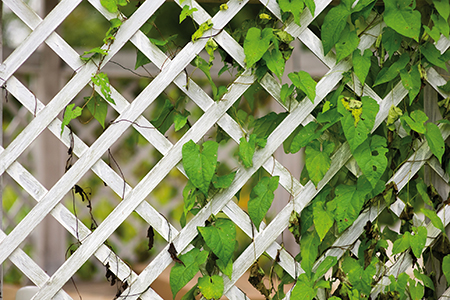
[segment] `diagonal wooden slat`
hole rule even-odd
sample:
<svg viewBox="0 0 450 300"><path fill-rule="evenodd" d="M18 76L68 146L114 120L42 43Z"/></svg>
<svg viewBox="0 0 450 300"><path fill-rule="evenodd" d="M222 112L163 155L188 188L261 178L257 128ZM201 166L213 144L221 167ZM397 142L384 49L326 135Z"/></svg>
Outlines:
<svg viewBox="0 0 450 300"><path fill-rule="evenodd" d="M165 177L172 168L176 167L184 174L180 161L182 145L190 139L196 142L214 125L218 124L238 143L244 133L226 111L256 79L248 69L235 80L222 100L215 103L198 85L191 81L185 86L188 79L182 69L205 47L206 39L187 44L174 59L168 59L138 28L163 4L162 0L146 1L121 27L105 61L109 61L127 41L131 42L162 71L131 104L114 87L111 94L116 101L113 107L120 115L91 147L87 147L78 137L74 135L74 153L80 158L67 173L48 191L16 161L46 127L68 147L72 141L67 128L63 135L59 134L61 122L56 116L90 80L90 75L98 69L94 63L83 64L76 53L54 30L80 2L64 0L43 20L22 1L4 0L14 13L26 23L33 31L24 43L14 51L0 69L8 90L31 112L36 111L38 115L6 149L0 149L0 174L7 172L39 202L19 225L7 236L0 232L0 261L10 259L42 288L35 299L49 299L58 293L64 283L94 254L104 265L112 259L122 262L116 274L131 285L122 295L130 299L151 299L160 298L149 286L172 261L167 251L168 245L138 277L103 243L132 212L136 211L168 241L173 242L179 252L189 251L198 226L202 226L210 215L222 211L254 241L235 261L231 280L225 277L225 293L229 299L246 299L245 294L234 286L237 279L265 252L275 259L281 247L275 240L287 227L290 214L293 210L300 212L343 166L356 170L347 142L340 146L332 157L332 166L317 188L310 182L303 187L272 155L281 144L300 124L305 125L315 119L310 113L339 82L343 73L353 68L349 61L337 63L333 52L324 55L321 41L308 27L312 20L330 4L332 0L316 0L316 15L312 16L307 8L301 16L301 27L289 20L285 30L309 48L330 70L317 84L317 95L312 104L309 99L284 105L280 101L280 83L268 73L259 83L290 113L270 136L266 147L255 152L253 168L239 168L235 180L230 188L218 194L179 232L144 199ZM71 234L79 234L83 244L52 277L42 275L39 267L25 268L24 262L33 264L32 260L23 254L18 246L49 212L56 217ZM78 180L91 169L117 193L125 198L94 232L90 232L59 202ZM46 107L24 86L13 75L16 70L44 41L77 73L54 98ZM280 184L294 197L267 226L263 224L259 232L253 229L247 214L232 200L234 195L261 166L273 176L280 175ZM141 114L172 81L205 113L184 136L174 145L151 125ZM133 190L100 158L131 125L164 156ZM218 13L212 18L196 1L190 1L190 5L198 9L192 17L199 25L211 18L215 28L204 35L213 35L217 43L245 69L245 56L242 48L223 28L249 1L232 0L228 3L229 9ZM416 146L416 153L391 178L401 190L426 162L448 183L448 178L426 144ZM357 241L367 220L374 220L386 206L382 206L362 212L358 219L336 240L332 248L319 258L314 268L328 255L339 257L346 251L343 247ZM357 79L347 86L358 94L371 96L379 103L380 109L375 122L374 131L385 120L391 105L398 105L407 94L401 83L397 84L383 100L367 84L363 87ZM293 278L303 271L290 254L281 249L281 265ZM385 26L382 22L372 28L362 37L359 49L368 49ZM428 82L444 97L450 96L436 87L447 82L432 67L428 72ZM280 20L281 14L276 0L260 0ZM117 16L104 9L99 0L88 1L109 20ZM442 53L450 46L450 40L443 37L435 44ZM450 129L445 124L439 127L444 138L449 137ZM403 202L399 199L390 209L401 212ZM440 233L429 224L429 237L435 237ZM68 10L63 12L62 4L69 4ZM439 217L448 220L444 215L442 210ZM81 225L80 233L74 229Z"/></svg>

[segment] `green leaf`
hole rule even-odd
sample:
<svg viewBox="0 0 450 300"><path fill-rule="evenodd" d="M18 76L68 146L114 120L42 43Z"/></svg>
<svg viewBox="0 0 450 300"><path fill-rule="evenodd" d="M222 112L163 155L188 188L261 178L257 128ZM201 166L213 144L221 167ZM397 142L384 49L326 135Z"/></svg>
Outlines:
<svg viewBox="0 0 450 300"><path fill-rule="evenodd" d="M415 10L410 6L413 1L409 0L383 0L385 4L384 20L387 26L388 26L395 30L399 33L407 37L414 38L418 43L421 26L421 15L419 11Z"/></svg>
<svg viewBox="0 0 450 300"><path fill-rule="evenodd" d="M304 273L300 275L294 288L292 291L290 299L295 300L311 300L315 298L317 293L317 290L313 288L312 284L307 278L305 273Z"/></svg>
<svg viewBox="0 0 450 300"><path fill-rule="evenodd" d="M408 281L409 281L409 290L411 297L412 300L420 300L423 298L424 294L424 289L423 285L419 282L418 281L416 286L414 280L410 278Z"/></svg>
<svg viewBox="0 0 450 300"><path fill-rule="evenodd" d="M426 127L424 126L424 122L428 120L428 116L423 112L419 110L416 110L412 112L410 117L406 114L401 117L407 124L411 129L421 134L425 134L426 132Z"/></svg>
<svg viewBox="0 0 450 300"><path fill-rule="evenodd" d="M312 16L314 17L315 13L315 4L314 0L303 0L305 4L308 8L310 11Z"/></svg>
<svg viewBox="0 0 450 300"><path fill-rule="evenodd" d="M104 56L108 54L108 50L103 49L99 47L97 47L85 52L79 57L84 61L88 61L91 59L96 58L100 56Z"/></svg>
<svg viewBox="0 0 450 300"><path fill-rule="evenodd" d="M207 141L203 143L202 148L191 140L184 144L182 149L183 165L187 175L194 186L196 186L206 197L208 194L209 186L214 175L217 163L217 157L218 143L214 141Z"/></svg>
<svg viewBox="0 0 450 300"><path fill-rule="evenodd" d="M405 52L401 55L399 59L388 68L383 68L378 74L376 78L375 82L373 86L375 86L391 81L397 77L400 71L404 69L410 60L410 58L409 54Z"/></svg>
<svg viewBox="0 0 450 300"><path fill-rule="evenodd" d="M280 98L283 104L286 104L287 100L292 96L295 86L293 85L283 84L280 93Z"/></svg>
<svg viewBox="0 0 450 300"><path fill-rule="evenodd" d="M111 96L111 92L109 80L107 74L102 72L100 72L91 77L91 79L94 85L96 85L101 88L100 89L102 94L105 98L108 101L113 104L115 104L115 103Z"/></svg>
<svg viewBox="0 0 450 300"><path fill-rule="evenodd" d="M418 64L416 64L416 65L412 67L409 73L404 69L400 70L400 74L403 86L409 91L410 105L419 93L421 88L421 83L422 85Z"/></svg>
<svg viewBox="0 0 450 300"><path fill-rule="evenodd" d="M429 277L425 274L421 273L416 269L414 269L414 277L422 281L424 285L425 286L433 290L435 290L435 287L433 282L430 277Z"/></svg>
<svg viewBox="0 0 450 300"><path fill-rule="evenodd" d="M427 230L425 227L421 226L417 228L417 232L413 235L411 235L410 239L410 243L414 256L418 258L420 257L426 242L427 238Z"/></svg>
<svg viewBox="0 0 450 300"><path fill-rule="evenodd" d="M316 131L319 125L318 124L314 122L310 122L298 132L298 133L293 139L291 143L290 149L290 153L295 153L299 151L300 149L304 147L312 141L320 137L321 133L320 131Z"/></svg>
<svg viewBox="0 0 450 300"><path fill-rule="evenodd" d="M310 74L304 71L300 71L298 72L294 72L289 74L288 76L291 80L294 85L306 94L312 103L314 103L314 100L316 96L316 87L317 83L312 78Z"/></svg>
<svg viewBox="0 0 450 300"><path fill-rule="evenodd" d="M434 24L433 31L436 28L439 34L436 38L432 38L436 41L438 41L440 37L440 32L441 33L446 37L449 38L450 28L448 22L442 16L433 14L432 16L431 14L431 20L432 18ZM441 59L442 61L442 56Z"/></svg>
<svg viewBox="0 0 450 300"><path fill-rule="evenodd" d="M194 12L199 10L196 8L189 8L189 6L188 5L184 5L179 17L179 23L183 22L187 17L192 15L193 11Z"/></svg>
<svg viewBox="0 0 450 300"><path fill-rule="evenodd" d="M433 207L433 203L430 198L427 192L427 187L423 180L421 178L420 180L416 180L416 188L421 197L424 202L432 207ZM422 212L426 215L426 217L428 212ZM431 219L430 216L429 218ZM432 212L434 212L433 210Z"/></svg>
<svg viewBox="0 0 450 300"><path fill-rule="evenodd" d="M446 84L439 86L438 87L438 88L447 93L449 93L450 91L450 79Z"/></svg>
<svg viewBox="0 0 450 300"><path fill-rule="evenodd" d="M350 30L350 26L348 24L342 32L339 41L335 44L336 54L336 58L337 62L338 62L345 58L354 52L357 48L359 44L360 39L357 34L355 30Z"/></svg>
<svg viewBox="0 0 450 300"><path fill-rule="evenodd" d="M325 56L340 39L341 34L346 26L348 17L351 13L351 8L342 0L341 3L330 10L325 16L324 22L321 28L321 35L324 51Z"/></svg>
<svg viewBox="0 0 450 300"><path fill-rule="evenodd" d="M236 174L236 172L232 172L232 173L222 176L217 176L215 173L212 180L212 182L215 188L228 188L231 184L233 181Z"/></svg>
<svg viewBox="0 0 450 300"><path fill-rule="evenodd" d="M210 73L211 65L202 58L201 57L197 55L195 59L193 61L193 65L200 69L205 75L207 78L211 86L214 98L216 101L217 93L217 88L213 79L212 78Z"/></svg>
<svg viewBox="0 0 450 300"><path fill-rule="evenodd" d="M382 42L384 47L388 52L390 58L393 56L396 51L400 48L402 40L402 36L390 27L385 27L382 34Z"/></svg>
<svg viewBox="0 0 450 300"><path fill-rule="evenodd" d="M149 58L141 52L142 51L137 50L136 61L135 66L135 70L139 68L139 67L147 64L151 62Z"/></svg>
<svg viewBox="0 0 450 300"><path fill-rule="evenodd" d="M305 161L305 167L306 167L311 180L316 187L321 180L322 180L326 173L329 169L331 165L331 160L330 155L334 150L335 144L331 142L325 141L322 143L316 140L306 146L305 151L306 158Z"/></svg>
<svg viewBox="0 0 450 300"><path fill-rule="evenodd" d="M263 58L266 63L266 64L270 71L272 71L280 80L280 82L283 75L285 66L285 62L283 56L281 52L278 48L275 48L270 51L267 51L263 56Z"/></svg>
<svg viewBox="0 0 450 300"><path fill-rule="evenodd" d="M274 176L272 177L263 177L252 190L248 204L248 212L251 219L257 228L259 228L262 221L269 209L271 205L274 198L274 191L278 188L279 176Z"/></svg>
<svg viewBox="0 0 450 300"><path fill-rule="evenodd" d="M446 62L440 59L441 55L441 52L437 49L433 43L425 43L425 46L420 48L421 53L422 53L429 62L434 65L444 69L447 71Z"/></svg>
<svg viewBox="0 0 450 300"><path fill-rule="evenodd" d="M445 151L445 143L438 126L431 122L426 124L426 129L425 136L428 144L432 152L438 159L441 164L442 164L442 157Z"/></svg>
<svg viewBox="0 0 450 300"><path fill-rule="evenodd" d="M168 44L169 40L169 39L162 40L151 38L149 38L150 42L155 45L158 46L164 46Z"/></svg>
<svg viewBox="0 0 450 300"><path fill-rule="evenodd" d="M232 275L233 267L233 260L231 260L225 265L222 260L216 260L216 264L221 271L221 272L227 276L231 279Z"/></svg>
<svg viewBox="0 0 450 300"><path fill-rule="evenodd" d="M185 254L179 256L179 259L185 264L176 263L174 267L172 267L170 274L170 285L174 300L177 293L196 275L199 270L199 266L205 263L209 254L207 251L201 251L196 248L194 248Z"/></svg>
<svg viewBox="0 0 450 300"><path fill-rule="evenodd" d="M192 42L194 42L201 38L205 32L212 28L213 26L213 24L210 19L209 20L201 24L200 26L192 36L191 38Z"/></svg>
<svg viewBox="0 0 450 300"><path fill-rule="evenodd" d="M198 280L198 287L200 291L206 299L219 299L222 297L224 289L224 282L222 277L218 275L212 275L214 276L209 277L211 276L200 277Z"/></svg>
<svg viewBox="0 0 450 300"><path fill-rule="evenodd" d="M153 119L151 122L160 132L164 134L171 126L173 124L174 116L174 112L175 110L173 104L167 99L166 99L163 107L157 118Z"/></svg>
<svg viewBox="0 0 450 300"><path fill-rule="evenodd" d="M81 107L77 107L74 109L75 104L71 104L67 106L64 113L64 117L61 126L61 135L63 134L64 128L66 125L70 125L69 124L72 119L76 119L78 117L82 114L82 109Z"/></svg>
<svg viewBox="0 0 450 300"><path fill-rule="evenodd" d="M173 121L174 123L175 131L179 131L181 129L186 125L188 117L190 114L189 112L185 110L183 113L176 111L173 112Z"/></svg>
<svg viewBox="0 0 450 300"><path fill-rule="evenodd" d="M433 26L431 30L428 26L424 25L425 32L434 40L439 40L440 36L440 31L438 27L437 26ZM433 16L435 16L434 14Z"/></svg>
<svg viewBox="0 0 450 300"><path fill-rule="evenodd" d="M88 101L86 106L90 112L103 128L105 128L105 121L107 113L108 108L108 104L96 93L89 101L89 96L84 99Z"/></svg>
<svg viewBox="0 0 450 300"><path fill-rule="evenodd" d="M435 211L427 209L422 209L421 212L428 218L429 218L434 227L435 227L440 230L441 230L442 233L445 234L445 228L442 221L437 215Z"/></svg>
<svg viewBox="0 0 450 300"><path fill-rule="evenodd" d="M301 266L308 278L312 278L312 268L318 255L318 248L320 241L318 234L314 231L309 231L302 235L300 242L300 246L302 250L300 253L301 257Z"/></svg>
<svg viewBox="0 0 450 300"><path fill-rule="evenodd" d="M314 275L312 280L315 281L320 278L332 267L337 263L337 258L333 256L327 256L322 262L317 269L316 273Z"/></svg>
<svg viewBox="0 0 450 300"><path fill-rule="evenodd" d="M450 255L448 255L444 257L442 263L442 270L446 279L447 279L447 283L450 284Z"/></svg>
<svg viewBox="0 0 450 300"><path fill-rule="evenodd" d="M278 3L280 8L282 12L289 12L293 14L294 20L295 23L300 26L300 16L304 9L305 4L303 0L278 0Z"/></svg>
<svg viewBox="0 0 450 300"><path fill-rule="evenodd" d="M373 135L372 137L365 140L362 144L357 147L353 153L354 157L356 160L363 173L374 189L380 179L386 169L388 162L385 154L389 151L386 147L386 139L378 135Z"/></svg>
<svg viewBox="0 0 450 300"><path fill-rule="evenodd" d="M393 254L397 254L403 252L409 248L410 247L411 233L407 231L402 237L398 239L394 242L392 252L393 250Z"/></svg>
<svg viewBox="0 0 450 300"><path fill-rule="evenodd" d="M258 138L262 139L266 139L273 131L284 119L287 115L287 113L280 113L278 114L274 112L270 112L270 113L260 118L256 119L253 123L253 128L254 126L253 132Z"/></svg>
<svg viewBox="0 0 450 300"><path fill-rule="evenodd" d="M349 144L351 151L354 152L356 148L366 140L374 125L376 116L379 110L379 105L375 100L367 96L362 96L360 104L358 100L353 101L352 99L348 100L340 95L338 102L338 111L342 116L341 122L344 132L344 134Z"/></svg>
<svg viewBox="0 0 450 300"><path fill-rule="evenodd" d="M248 141L245 137L240 138L239 149L238 155L245 168L249 168L249 167L253 166L253 161L252 163L254 153L256 149L256 141L257 137L255 134L251 134Z"/></svg>
<svg viewBox="0 0 450 300"><path fill-rule="evenodd" d="M320 240L321 241L322 241L334 223L334 217L332 213L324 208L325 201L316 201L318 202L314 202L313 212L315 228L319 236Z"/></svg>
<svg viewBox="0 0 450 300"><path fill-rule="evenodd" d="M183 300L193 300L197 299L194 297L199 294L198 287L198 285L196 284L180 299Z"/></svg>
<svg viewBox="0 0 450 300"><path fill-rule="evenodd" d="M337 223L339 233L344 231L348 227L357 219L362 208L367 194L371 192L372 188L370 183L364 176L360 176L357 181L357 185L338 185L335 190L336 197L331 201L327 205L328 210L334 210L334 217Z"/></svg>
<svg viewBox="0 0 450 300"><path fill-rule="evenodd" d="M120 27L122 25L122 21L118 18L114 18L110 20L110 23L111 25L107 32L106 31L105 37L103 40L104 43L107 44L114 41L117 31Z"/></svg>
<svg viewBox="0 0 450 300"><path fill-rule="evenodd" d="M371 58L373 55L372 51L369 49L365 50L363 55L361 55L361 51L357 48L353 53L352 58L353 64L353 68L356 75L361 82L362 85L364 85L365 81L370 69L371 63Z"/></svg>
<svg viewBox="0 0 450 300"><path fill-rule="evenodd" d="M447 21L450 14L450 3L446 0L433 0L433 3L436 9L441 16Z"/></svg>
<svg viewBox="0 0 450 300"><path fill-rule="evenodd" d="M209 55L210 59L209 58L209 63L212 63L214 59L214 52L218 47L217 43L213 40L215 39L209 38L205 46L205 49Z"/></svg>
<svg viewBox="0 0 450 300"><path fill-rule="evenodd" d="M271 41L274 36L272 28L264 28L262 31L255 27L251 27L247 32L243 45L246 58L246 64L248 68L252 67L253 65L261 59L268 49Z"/></svg>
<svg viewBox="0 0 450 300"><path fill-rule="evenodd" d="M108 11L112 13L116 13L118 10L118 8L116 0L100 0L101 3L103 7L105 7Z"/></svg>
<svg viewBox="0 0 450 300"><path fill-rule="evenodd" d="M403 115L403 113L401 109L393 105L391 105L388 115L387 122L386 124L391 131L395 130L395 128L394 124L399 118L399 117Z"/></svg>
<svg viewBox="0 0 450 300"><path fill-rule="evenodd" d="M190 180L189 179L185 187L182 192L184 201L184 213L186 214L194 207L196 199L198 194L196 193L199 193L195 186L194 186Z"/></svg>
<svg viewBox="0 0 450 300"><path fill-rule="evenodd" d="M198 227L198 230L202 236L206 244L220 260L222 260L225 265L232 259L235 247L236 239L236 229L234 224L231 220L223 218L218 218L211 226L205 227Z"/></svg>

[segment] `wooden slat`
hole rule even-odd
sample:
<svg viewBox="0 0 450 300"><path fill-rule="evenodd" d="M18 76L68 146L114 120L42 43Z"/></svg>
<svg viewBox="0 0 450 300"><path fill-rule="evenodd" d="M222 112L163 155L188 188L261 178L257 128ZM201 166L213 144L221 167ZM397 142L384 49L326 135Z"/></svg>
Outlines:
<svg viewBox="0 0 450 300"><path fill-rule="evenodd" d="M10 247L8 249L5 247L0 248L0 261L3 261L20 243L31 231L50 211L92 165L109 147L119 136L115 134L120 132L119 127L123 132L131 124L124 122L109 127L90 149L90 153L82 157L75 164L54 186L49 192L8 236L5 240ZM19 135L0 156L1 168L5 168L17 158L11 160L14 156L18 156L15 152L20 148L26 148L26 144L35 139L38 134L53 120L61 109L69 102L71 98L66 94L77 93L90 81L90 74L95 71L96 67L93 63L89 63L79 72L72 79L61 91ZM116 39L118 46L110 50L111 55L119 50L119 45L123 45L129 37L139 29L146 20L143 16L147 11L139 10L135 13L139 12L137 22L133 22L134 18L130 18L123 26L125 26L123 33L119 30ZM141 93L140 101L135 101L129 107L128 111L121 115L121 118L134 121L142 112L151 102L143 99L147 93L153 95L156 99L156 95L150 92L148 87L146 92ZM150 12L157 9L157 1L153 1L140 7ZM140 106L140 110L134 107L143 102L144 105ZM105 60L111 59L111 56L107 56ZM65 90L66 86L69 91Z"/></svg>
<svg viewBox="0 0 450 300"><path fill-rule="evenodd" d="M310 181L303 187L272 154L298 126L314 121L311 112L340 81L343 73L353 68L346 59L337 64L334 52L324 55L321 41L308 27L314 18L331 4L332 0L316 0L316 13L313 17L307 8L301 16L301 27L290 20L285 30L306 45L330 70L317 84L317 94L312 103L308 98L285 105L280 100L280 82L270 74L266 74L260 82L267 92L290 113L269 137L266 147L255 152L252 168L240 167L231 186L218 194L179 232L159 213L145 199L175 166L184 174L181 162L181 148L187 140L199 141L212 126L218 123L237 143L245 134L240 127L226 112L256 79L248 69L230 86L228 93L218 102L213 101L195 82L189 81L183 70L204 47L206 38L187 45L171 60L138 29L162 5L163 0L146 1L121 27L104 62L108 62L129 40L162 71L131 104L113 87L112 96L116 103L111 105L120 115L89 148L74 134L74 153L80 158L65 175L48 191L16 161L46 127L68 147L71 141L68 129L60 136L61 121L56 117L60 112L90 80L97 67L94 63L83 64L78 55L54 30L81 1L64 0L43 20L21 0L3 0L33 31L21 46L16 49L0 67L0 77L6 80L8 90L31 112L36 112L36 117L10 144L6 149L0 148L0 173L8 172L38 203L14 230L7 236L0 230L0 262L9 258L42 289L33 299L49 299L58 293L67 297L63 292L58 292L67 280L94 254L104 264L120 261L117 276L131 285L123 294L129 299L161 299L149 286L172 261L166 246L138 277L103 243L134 210L168 241L173 242L178 252L185 252L192 248L190 244L197 233L197 226L203 226L210 215L222 211L254 241L235 261L231 280L225 276L225 293L229 299L246 299L245 294L233 285L264 251L274 259L280 250L280 264L293 278L303 272L299 264L275 240L288 226L290 213L294 210L300 213L345 164L355 175L360 172L346 142L333 155L331 168L316 188ZM52 277L48 277L18 246L49 212L72 234L80 237L82 244L79 248ZM37 48L44 41L77 73L54 98L46 107L12 75ZM124 199L93 233L88 229L59 202L78 180L91 169L119 195L124 194ZM203 115L177 143L173 144L140 115L172 81L204 111ZM292 195L292 199L268 225L262 223L259 231L252 226L249 217L232 199L235 194L261 166L273 176L280 176L280 184ZM104 154L131 125L164 156L156 165L133 189L100 158ZM213 35L217 43L245 69L245 55L242 47L225 31L220 31L250 0L230 0L228 10L220 11L212 18L196 1L191 0L190 5L198 9L192 16L199 25L211 18L214 25L205 35ZM426 142L417 145L415 153L391 178L401 190L426 162L448 183L449 178L431 152ZM357 242L367 220L374 220L386 206L382 205L362 212L356 221L335 241L334 246L316 261L314 270L327 255L339 257L346 251L341 247ZM358 94L371 96L380 104L373 131L386 119L390 106L398 104L407 94L401 83L397 84L383 100L368 86L364 86L356 79L347 85ZM359 49L368 49L385 26L382 22L369 30L361 39ZM428 71L428 82L444 97L450 96L436 88L447 81L431 67ZM282 17L276 0L260 0L278 19ZM108 12L98 0L88 1L109 20L117 16ZM436 46L442 52L450 47L450 39L441 37ZM390 208L399 215L403 207L403 203L399 198ZM443 138L450 136L450 126L439 125ZM428 235L435 238L440 232L428 223ZM444 221L449 219L450 209L438 213ZM406 254L402 266L398 272L411 262ZM428 238L427 247L433 241ZM25 269L26 263L32 267Z"/></svg>

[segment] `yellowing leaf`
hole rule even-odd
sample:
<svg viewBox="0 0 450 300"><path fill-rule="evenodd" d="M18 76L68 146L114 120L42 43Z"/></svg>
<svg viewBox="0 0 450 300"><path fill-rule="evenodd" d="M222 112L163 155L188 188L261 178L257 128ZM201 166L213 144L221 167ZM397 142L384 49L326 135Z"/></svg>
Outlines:
<svg viewBox="0 0 450 300"><path fill-rule="evenodd" d="M205 276L198 279L198 287L200 291L206 299L220 299L223 293L224 287L224 282L222 277L218 275L217 275L210 276Z"/></svg>

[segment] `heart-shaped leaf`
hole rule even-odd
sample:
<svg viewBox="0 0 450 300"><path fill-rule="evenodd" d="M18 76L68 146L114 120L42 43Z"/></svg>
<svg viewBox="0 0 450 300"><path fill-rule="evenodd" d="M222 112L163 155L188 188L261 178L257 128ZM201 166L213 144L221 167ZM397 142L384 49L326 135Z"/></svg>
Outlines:
<svg viewBox="0 0 450 300"><path fill-rule="evenodd" d="M246 63L249 68L253 66L257 62L261 59L268 49L269 48L271 39L274 37L272 28L264 28L262 31L255 27L251 27L248 31L243 45L246 58Z"/></svg>
<svg viewBox="0 0 450 300"><path fill-rule="evenodd" d="M208 195L209 186L214 175L217 163L217 157L218 143L211 141L204 142L201 148L191 140L183 145L182 151L183 163L184 168L192 184L196 187L206 196Z"/></svg>

